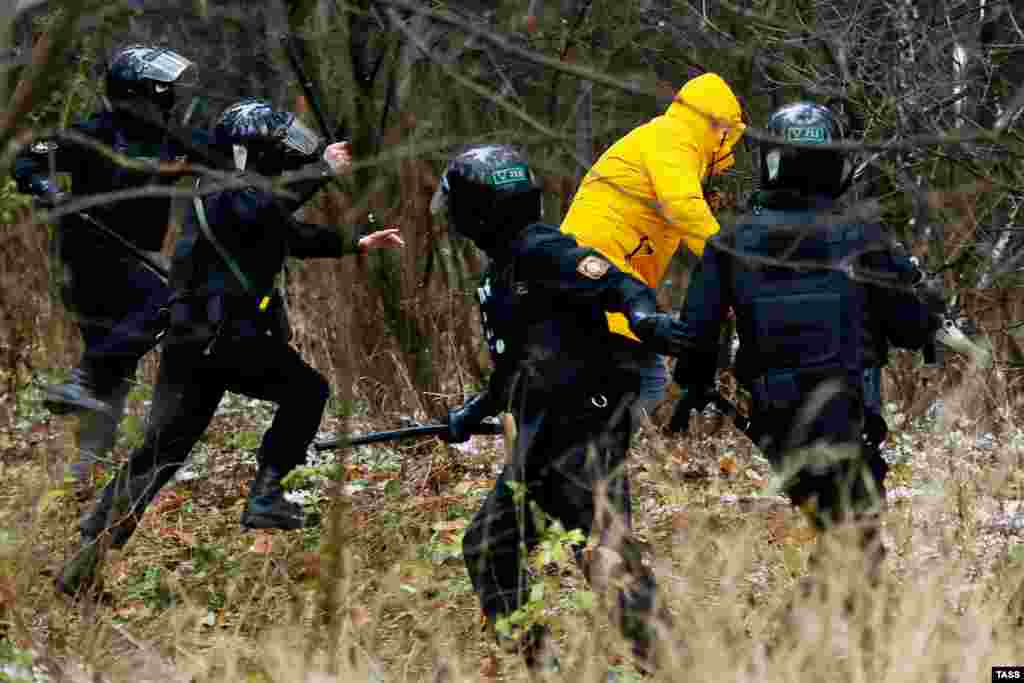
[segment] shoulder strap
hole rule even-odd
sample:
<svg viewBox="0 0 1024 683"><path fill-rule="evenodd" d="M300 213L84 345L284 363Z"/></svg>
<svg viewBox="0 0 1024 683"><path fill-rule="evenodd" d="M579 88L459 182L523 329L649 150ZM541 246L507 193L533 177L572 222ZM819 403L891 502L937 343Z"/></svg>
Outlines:
<svg viewBox="0 0 1024 683"><path fill-rule="evenodd" d="M202 197L197 194L193 199L199 225L204 236L212 245L222 259L242 285L246 292L252 292L252 287L248 278L235 260L214 236L208 222ZM200 182L197 178L196 185L198 191Z"/></svg>

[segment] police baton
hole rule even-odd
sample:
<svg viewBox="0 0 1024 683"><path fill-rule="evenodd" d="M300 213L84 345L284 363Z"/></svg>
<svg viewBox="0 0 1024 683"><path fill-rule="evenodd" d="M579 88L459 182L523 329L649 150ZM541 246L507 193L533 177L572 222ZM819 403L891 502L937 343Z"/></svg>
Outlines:
<svg viewBox="0 0 1024 683"><path fill-rule="evenodd" d="M170 278L169 272L140 249L112 230L101 222L85 212L79 212L75 215L83 220L85 224L113 241L137 259L140 263L151 271L167 284Z"/></svg>
<svg viewBox="0 0 1024 683"><path fill-rule="evenodd" d="M306 73L302 59L305 54L305 46L300 38L289 33L281 35L281 43L290 66L298 80L301 89L306 100L316 119L322 134L329 143L332 136L327 120L321 105L320 99L317 95L315 82Z"/></svg>
<svg viewBox="0 0 1024 683"><path fill-rule="evenodd" d="M433 424L388 431L376 432L360 435L353 435L349 437L336 437L314 441L312 447L317 451L331 450L348 446L357 446L396 440L436 436L447 433L450 425L444 424ZM475 435L496 435L504 433L501 424L489 422L482 422L470 432Z"/></svg>

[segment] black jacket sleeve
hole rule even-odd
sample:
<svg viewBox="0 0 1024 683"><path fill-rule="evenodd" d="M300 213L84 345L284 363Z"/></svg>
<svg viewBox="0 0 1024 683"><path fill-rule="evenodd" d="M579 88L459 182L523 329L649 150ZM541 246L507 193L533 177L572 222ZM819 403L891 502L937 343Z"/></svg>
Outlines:
<svg viewBox="0 0 1024 683"><path fill-rule="evenodd" d="M518 271L524 274L535 287L549 291L554 296L583 302L587 301L608 311L629 314L631 310L656 311L656 296L654 291L643 282L621 270L597 250L579 246L574 238L552 227L538 224L529 228L522 238L512 245Z"/></svg>
<svg viewBox="0 0 1024 683"><path fill-rule="evenodd" d="M293 202L255 188L227 193L233 213L244 224L259 225L264 234L271 235L277 233L286 242L288 256L304 259L311 258L335 258L350 254L358 253L357 236L344 235L337 227L308 223L296 220L291 214ZM229 244L234 238L225 235L222 240ZM227 224L231 221L220 221Z"/></svg>
<svg viewBox="0 0 1024 683"><path fill-rule="evenodd" d="M296 211L327 184L332 177L330 168L326 162L320 161L306 166L297 173L304 179L286 182L288 191L293 194L295 198L284 198L278 199L286 211L290 213Z"/></svg>
<svg viewBox="0 0 1024 683"><path fill-rule="evenodd" d="M676 382L682 386L703 389L713 384L717 370L718 345L722 325L731 303L727 272L730 256L726 250L722 249L720 239L716 237L708 241L700 263L691 276L681 317L689 349L678 357L673 375Z"/></svg>
<svg viewBox="0 0 1024 683"><path fill-rule="evenodd" d="M296 258L335 258L350 254L359 253L358 241L358 235L343 235L339 228L291 220L291 224L288 234L289 255Z"/></svg>
<svg viewBox="0 0 1024 683"><path fill-rule="evenodd" d="M519 369L517 362L511 357L496 360L494 370L488 380L487 388L472 399L480 402L477 408L481 414L481 418L496 415L507 410L509 401L510 392L517 373Z"/></svg>
<svg viewBox="0 0 1024 683"><path fill-rule="evenodd" d="M861 274L868 283L868 304L873 318L877 320L880 330L891 343L898 347L913 350L921 349L932 339L941 321L917 295L913 289L919 278L919 271L906 257L891 250L879 250L863 255L860 260Z"/></svg>

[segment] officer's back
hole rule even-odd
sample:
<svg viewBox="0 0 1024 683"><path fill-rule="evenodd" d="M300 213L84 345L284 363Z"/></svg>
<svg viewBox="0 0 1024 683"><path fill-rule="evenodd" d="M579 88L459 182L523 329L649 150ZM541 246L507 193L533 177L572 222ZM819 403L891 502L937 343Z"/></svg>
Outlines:
<svg viewBox="0 0 1024 683"><path fill-rule="evenodd" d="M826 107L801 102L780 109L770 117L767 129L776 138L762 144L762 191L755 196L751 213L710 241L688 291L683 318L692 350L680 356L674 373L693 407L701 407L699 399L715 381L718 332L729 308L734 308L741 345L735 374L752 395L752 436L784 475L784 489L797 505L810 504L814 523L823 527L853 519L868 523L867 543L877 549L877 501L883 499L886 465L878 450L879 437L863 438L867 430L884 436L884 421L865 400L864 370L882 365L887 344L913 349L922 347L936 332L935 318L913 291L912 264L887 241L879 224L838 206L837 199L848 186L850 165L843 152L830 144L842 137L841 128ZM818 453L811 445L843 446ZM683 401L673 423L692 406Z"/></svg>
<svg viewBox="0 0 1024 683"><path fill-rule="evenodd" d="M793 195L764 193L755 200L754 212L739 219L736 226L715 239L715 248L727 251L730 265L729 282L741 344L737 362L737 377L756 392L767 392L776 401L788 392L806 393L807 388L827 377L835 377L856 386L860 381L862 370L880 364L885 343L891 340L901 347L918 348L928 340L928 313L909 291L905 268L891 251L880 226L841 208L827 198L804 200Z"/></svg>

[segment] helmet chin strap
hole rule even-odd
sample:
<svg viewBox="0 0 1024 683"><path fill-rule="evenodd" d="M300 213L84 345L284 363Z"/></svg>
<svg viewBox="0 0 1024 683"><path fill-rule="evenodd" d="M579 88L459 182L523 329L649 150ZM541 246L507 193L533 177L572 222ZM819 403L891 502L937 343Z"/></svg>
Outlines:
<svg viewBox="0 0 1024 683"><path fill-rule="evenodd" d="M236 170L245 171L248 158L248 149L242 145L236 144L232 146L233 158Z"/></svg>
<svg viewBox="0 0 1024 683"><path fill-rule="evenodd" d="M444 216L447 212L449 199L447 190L442 182L437 188L431 199L430 206L430 213L436 217Z"/></svg>
<svg viewBox="0 0 1024 683"><path fill-rule="evenodd" d="M768 181L774 181L778 176L778 172L780 167L781 155L781 149L775 148L766 153L765 158L765 162L768 174Z"/></svg>

